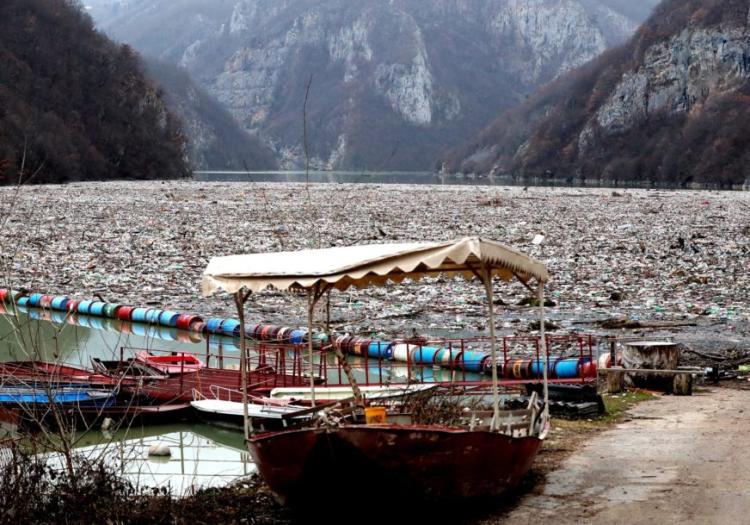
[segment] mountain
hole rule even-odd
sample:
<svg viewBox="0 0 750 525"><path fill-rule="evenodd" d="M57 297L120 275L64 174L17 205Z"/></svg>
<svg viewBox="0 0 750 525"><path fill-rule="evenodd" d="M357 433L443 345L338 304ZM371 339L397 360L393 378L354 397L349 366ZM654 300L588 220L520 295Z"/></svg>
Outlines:
<svg viewBox="0 0 750 525"><path fill-rule="evenodd" d="M69 0L4 0L0 5L0 146L0 184L16 183L21 165L25 168L24 176L35 172L32 182L60 182L73 180L175 178L190 174L184 156L185 140L177 120L167 109L157 90L142 76L138 56L127 46L115 44L94 30L91 19Z"/></svg>
<svg viewBox="0 0 750 525"><path fill-rule="evenodd" d="M196 85L185 71L177 66L147 58L144 59L146 76L162 89L167 106L181 121L188 140L187 148L191 166L196 169L233 170L274 170L279 168L271 150L260 143L258 139L242 129L226 109L204 90Z"/></svg>
<svg viewBox="0 0 750 525"><path fill-rule="evenodd" d="M444 155L445 170L455 172L502 173L524 178L613 181L617 183L703 185L734 187L750 184L750 136L747 132L750 116L750 16L748 0L668 0L661 4L627 44L606 53L542 89L520 107L506 112L471 141Z"/></svg>
<svg viewBox="0 0 750 525"><path fill-rule="evenodd" d="M467 140L501 111L521 102L540 85L593 58L610 46L626 41L657 1L651 0L339 0L111 0L109 12L100 0L95 12L99 26L116 39L131 44L142 53L184 67L195 80L226 107L243 127L263 137L274 149L284 168L304 165L303 108L308 84L307 120L309 150L313 165L323 168L368 169L429 169L444 148Z"/></svg>

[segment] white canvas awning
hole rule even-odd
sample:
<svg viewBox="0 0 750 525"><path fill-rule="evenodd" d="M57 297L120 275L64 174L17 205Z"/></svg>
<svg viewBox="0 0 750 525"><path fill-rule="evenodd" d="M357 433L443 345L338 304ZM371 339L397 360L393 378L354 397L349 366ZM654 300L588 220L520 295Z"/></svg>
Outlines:
<svg viewBox="0 0 750 525"><path fill-rule="evenodd" d="M213 258L204 272L203 281L203 294L209 295L218 291L234 293L244 288L255 293L268 288L283 290L329 285L342 291L352 286L362 288L372 285L382 285L388 280L399 282L407 278L417 280L425 276L438 274L461 275L470 279L487 267L493 274L507 281L515 277L525 282L532 278L545 283L549 278L546 268L542 263L500 243L476 237L468 237L456 241L420 243L364 245L299 251L225 256Z"/></svg>

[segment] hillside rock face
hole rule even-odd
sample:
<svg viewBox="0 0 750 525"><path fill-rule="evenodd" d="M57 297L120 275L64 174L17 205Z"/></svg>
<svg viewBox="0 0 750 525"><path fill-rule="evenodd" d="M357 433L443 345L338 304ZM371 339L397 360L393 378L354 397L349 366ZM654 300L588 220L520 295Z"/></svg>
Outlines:
<svg viewBox="0 0 750 525"><path fill-rule="evenodd" d="M750 119L750 31L748 24L750 4L744 0L674 1L665 2L625 47L611 52L549 86L522 107L505 114L472 142L447 154L446 169L453 171L492 172L524 177L553 177L571 179L601 179L627 182L716 184L720 186L741 186L750 176L748 167L750 139L744 130Z"/></svg>
<svg viewBox="0 0 750 525"><path fill-rule="evenodd" d="M608 47L626 41L657 0L645 0L635 9L620 0L267 0L217 0L210 2L151 0L127 0L108 14L97 8L99 25L115 38L133 45L139 52L184 66L197 81L220 101L246 129L256 132L270 143L285 168L305 165L302 113L308 82L310 86L307 106L308 148L314 165L321 168L384 169L431 169L439 150L467 139L488 122L492 115L519 102L541 84L593 58Z"/></svg>
<svg viewBox="0 0 750 525"><path fill-rule="evenodd" d="M173 65L148 59L145 62L145 71L148 77L163 90L167 107L180 118L185 135L189 138L187 149L190 165L196 170L274 170L279 168L271 150L263 145L260 141L241 128L227 110L204 90L195 84L185 71Z"/></svg>

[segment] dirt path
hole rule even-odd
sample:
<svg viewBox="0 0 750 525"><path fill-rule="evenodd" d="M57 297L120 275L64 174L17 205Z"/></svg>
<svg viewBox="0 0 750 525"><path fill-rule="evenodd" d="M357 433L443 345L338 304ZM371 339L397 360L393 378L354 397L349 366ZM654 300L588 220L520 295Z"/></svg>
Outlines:
<svg viewBox="0 0 750 525"><path fill-rule="evenodd" d="M748 523L750 519L750 499L747 488L750 477L750 454L746 446L750 439L750 391L714 389L691 397L666 396L636 406L630 411L631 418L594 438L549 475L543 493L524 497L516 508L503 517L485 523L520 524L538 523L545 519L553 520L556 524L678 524L692 523L711 524Z"/></svg>

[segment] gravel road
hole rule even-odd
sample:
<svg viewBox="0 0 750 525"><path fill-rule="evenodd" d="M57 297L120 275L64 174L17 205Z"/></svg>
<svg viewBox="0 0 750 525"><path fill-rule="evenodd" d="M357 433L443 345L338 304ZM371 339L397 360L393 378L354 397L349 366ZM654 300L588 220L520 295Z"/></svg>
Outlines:
<svg viewBox="0 0 750 525"><path fill-rule="evenodd" d="M750 515L750 499L747 495L747 486L750 481L750 457L745 446L750 429L750 391L717 388L688 397L666 396L638 405L631 410L629 419L612 429L597 435L548 476L543 492L525 497L516 508L504 516L484 523L510 525L549 522L558 525L587 523L596 524L734 524L747 523Z"/></svg>

